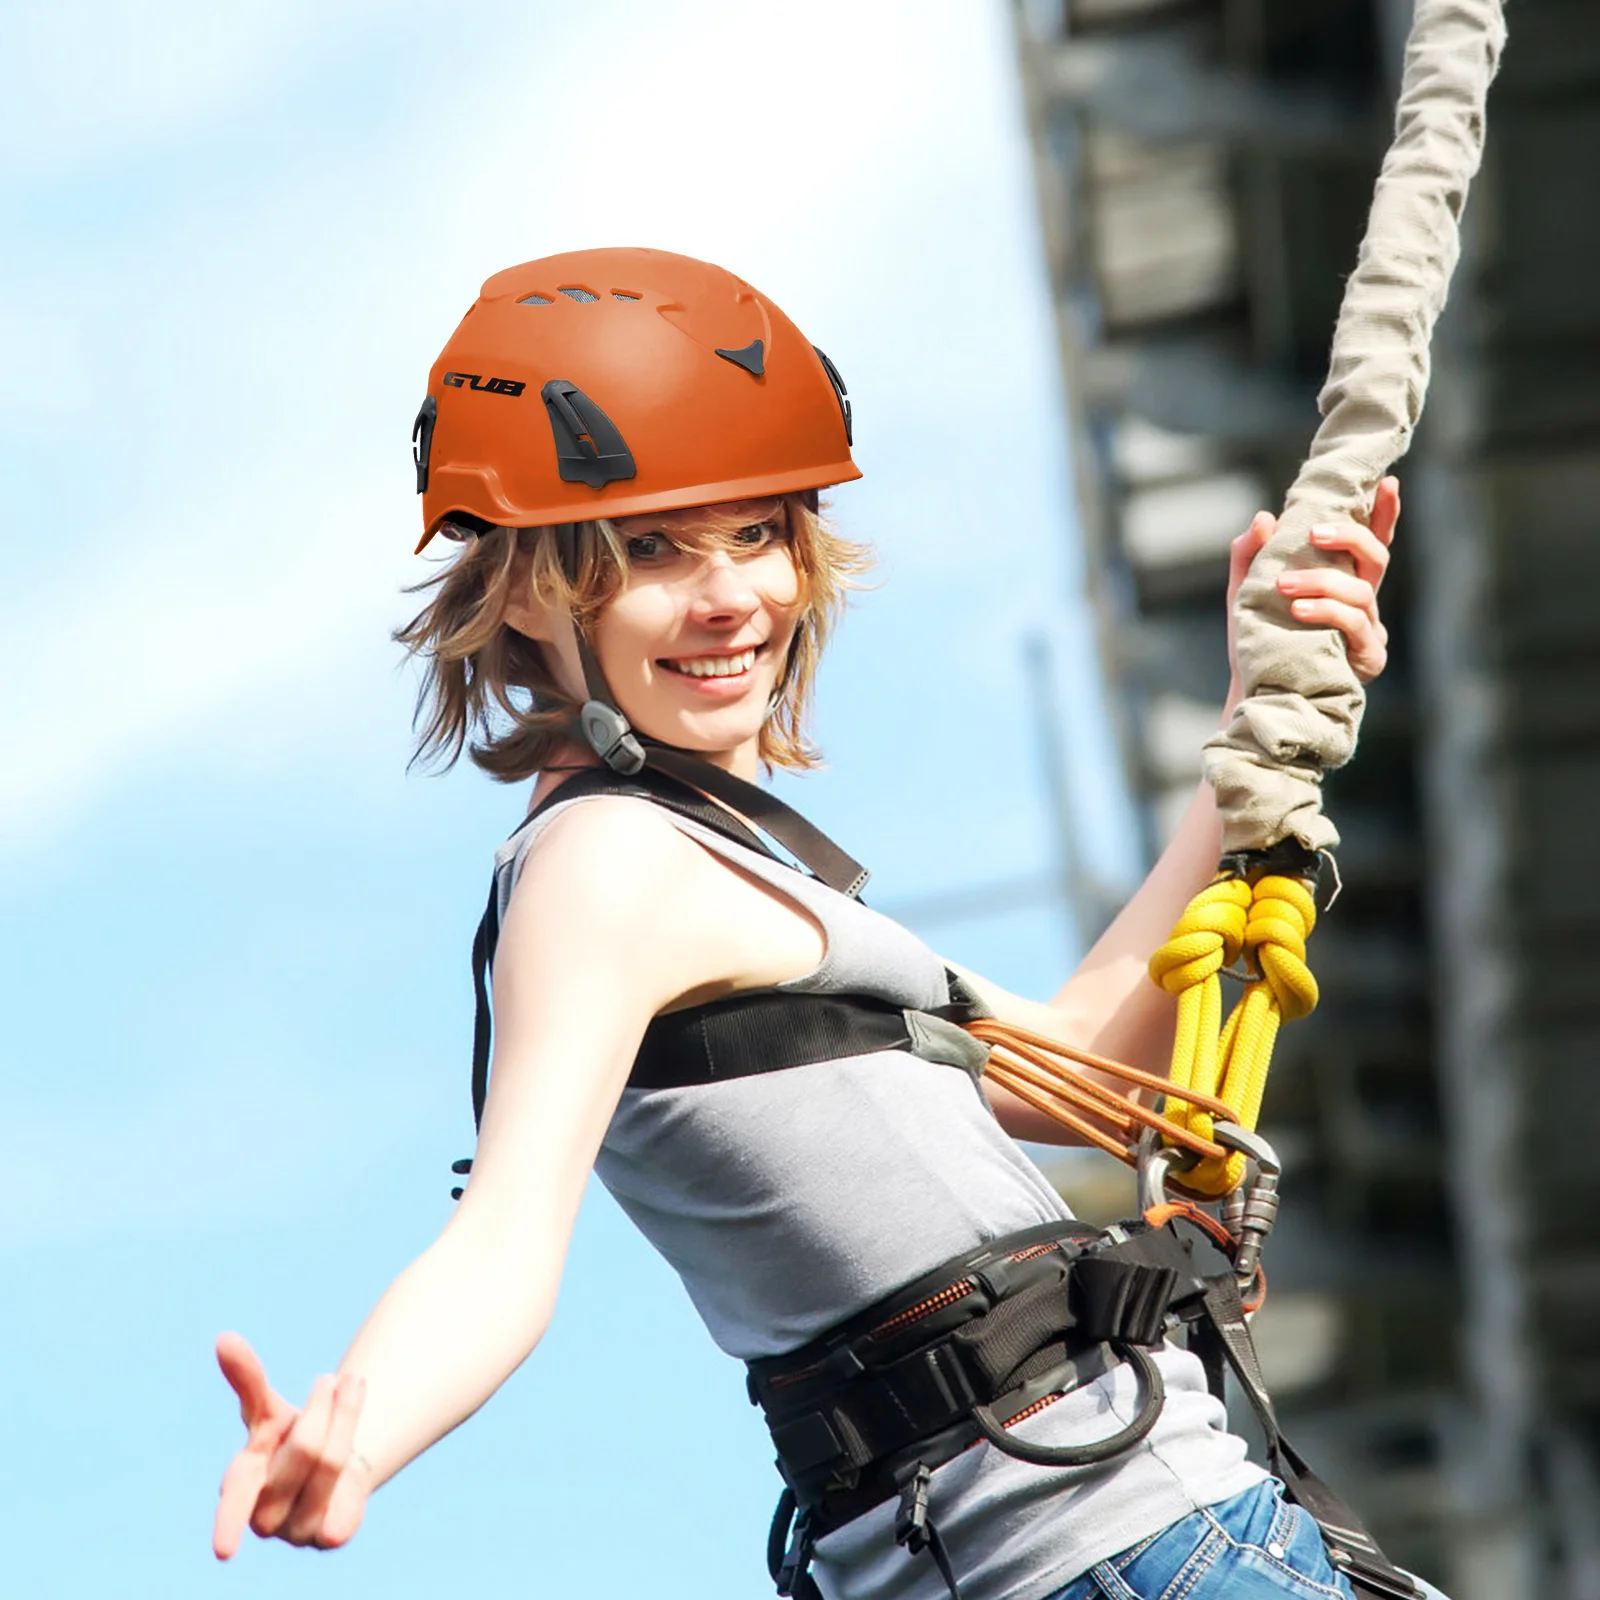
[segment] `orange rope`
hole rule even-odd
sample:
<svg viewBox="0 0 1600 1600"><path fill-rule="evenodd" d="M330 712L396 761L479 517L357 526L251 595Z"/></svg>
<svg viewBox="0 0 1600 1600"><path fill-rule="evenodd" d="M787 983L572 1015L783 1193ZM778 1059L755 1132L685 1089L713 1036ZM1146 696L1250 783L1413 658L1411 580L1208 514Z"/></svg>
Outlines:
<svg viewBox="0 0 1600 1600"><path fill-rule="evenodd" d="M1025 1102L1065 1126L1087 1142L1131 1165L1137 1160L1137 1129L1157 1128L1168 1141L1206 1160L1226 1159L1225 1149L1138 1101L1088 1077L1080 1068L1088 1067L1159 1095L1171 1088L1169 1079L1080 1049L1016 1025L986 1018L966 1024L967 1031L992 1047L984 1075ZM1189 1102L1224 1120L1232 1120L1230 1108L1222 1101L1192 1093Z"/></svg>

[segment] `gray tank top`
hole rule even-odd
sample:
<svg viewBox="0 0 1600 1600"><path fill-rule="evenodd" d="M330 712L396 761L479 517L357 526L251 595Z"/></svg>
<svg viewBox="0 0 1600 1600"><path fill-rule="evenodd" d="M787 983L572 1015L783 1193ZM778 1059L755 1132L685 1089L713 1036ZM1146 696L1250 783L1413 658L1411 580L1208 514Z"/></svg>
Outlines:
<svg viewBox="0 0 1600 1600"><path fill-rule="evenodd" d="M881 1052L681 1089L625 1089L594 1166L603 1184L680 1277L715 1342L743 1361L782 1353L809 1341L950 1257L1013 1231L1070 1216L1056 1191L993 1117L981 1090L965 1072L900 1051ZM1091 1567L1200 1508L1249 1489L1264 1476L1232 1435L1194 1357L1170 1347L1158 1356L1168 1393L1159 1424L1133 1453L1099 1468L1047 1469L1020 1462L982 1442L934 1472L929 1509L951 1556L965 1600L1040 1600ZM804 875L673 812L665 813L689 838L809 912L825 933L825 955L815 971L779 986L784 992L867 994L907 1008L931 1009L948 1001L946 967L926 945L894 921ZM947 1600L947 1590L928 1556L911 1557L893 1542L894 1505L886 1502L820 1541L813 1571L828 1600ZM1133 1376L1124 1364L1019 1424L1018 1437L1049 1444L1083 1443L1119 1430L1138 1410ZM502 920L525 854L544 827L581 798L553 805L503 847L496 858Z"/></svg>

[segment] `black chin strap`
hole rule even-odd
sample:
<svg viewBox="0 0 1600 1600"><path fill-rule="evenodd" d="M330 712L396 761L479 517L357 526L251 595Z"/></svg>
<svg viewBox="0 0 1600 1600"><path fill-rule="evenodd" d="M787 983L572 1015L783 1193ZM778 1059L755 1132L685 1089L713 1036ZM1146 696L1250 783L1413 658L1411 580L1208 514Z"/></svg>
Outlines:
<svg viewBox="0 0 1600 1600"><path fill-rule="evenodd" d="M635 733L614 698L584 632L574 619L572 628L589 698L579 712L580 728L586 743L607 766L623 776L632 776L646 766L701 790L756 824L830 888L857 897L869 878L869 871L792 808L765 789L736 776L693 753ZM570 581L576 579L576 527L569 523L557 527L558 548Z"/></svg>

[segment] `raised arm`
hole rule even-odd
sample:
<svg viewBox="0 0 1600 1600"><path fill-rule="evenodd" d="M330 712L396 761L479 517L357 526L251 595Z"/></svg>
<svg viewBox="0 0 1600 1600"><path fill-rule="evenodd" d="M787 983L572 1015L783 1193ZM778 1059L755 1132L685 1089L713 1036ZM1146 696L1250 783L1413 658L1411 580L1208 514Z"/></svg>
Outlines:
<svg viewBox="0 0 1600 1600"><path fill-rule="evenodd" d="M1167 846L1144 881L1048 1005L1023 1000L968 974L995 1015L1103 1056L1162 1075L1168 1070L1177 1002L1149 981L1146 966L1192 898L1215 874L1221 847L1221 827L1210 786L1202 780ZM1329 566L1284 575L1279 584L1292 598L1296 616L1311 625L1341 630L1357 677L1370 682L1385 666L1387 634L1376 602L1399 512L1398 481L1389 477L1379 486L1368 528L1348 523L1314 531L1312 541L1331 555ZM1017 1137L1057 1143L1076 1142L1060 1125L991 1083L987 1094L1004 1126ZM1228 594L1230 667L1233 662L1233 602L1250 565L1276 526L1271 514L1261 512L1231 546ZM1223 720L1231 718L1239 688L1235 667ZM1128 1093L1124 1083L1103 1079L1120 1093Z"/></svg>

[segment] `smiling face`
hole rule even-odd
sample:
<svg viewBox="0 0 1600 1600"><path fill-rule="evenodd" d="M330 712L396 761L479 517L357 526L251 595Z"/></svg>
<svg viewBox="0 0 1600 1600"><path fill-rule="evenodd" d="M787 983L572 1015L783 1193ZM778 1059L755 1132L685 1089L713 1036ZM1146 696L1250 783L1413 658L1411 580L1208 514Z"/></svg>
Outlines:
<svg viewBox="0 0 1600 1600"><path fill-rule="evenodd" d="M614 523L628 561L621 589L601 611L592 628L592 644L613 695L634 726L655 739L693 751L748 777L759 767L758 738L783 675L794 630L804 607L804 588L793 556L786 510L782 500L753 500L621 519Z"/></svg>
<svg viewBox="0 0 1600 1600"><path fill-rule="evenodd" d="M589 640L612 695L635 728L663 743L692 751L744 777L764 767L806 771L819 759L803 728L818 661L847 594L870 564L869 550L840 537L819 514L812 495L791 494L579 524L567 555L546 526L481 532L434 584L438 596L397 636L430 661L426 700L431 716L421 748L454 752L476 730L471 759L504 782L591 759L576 735L577 710L587 698L576 630Z"/></svg>

